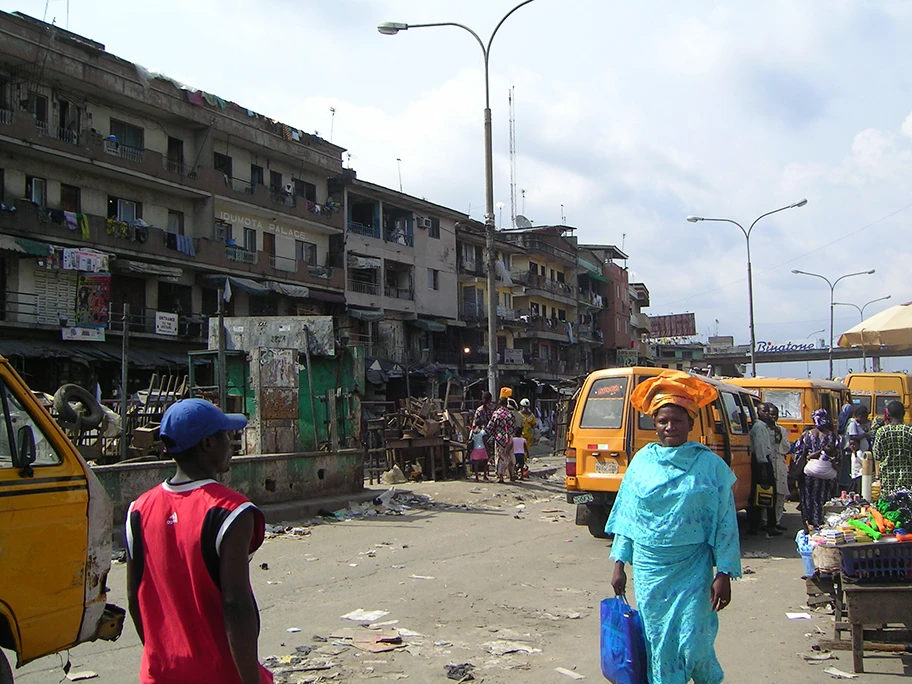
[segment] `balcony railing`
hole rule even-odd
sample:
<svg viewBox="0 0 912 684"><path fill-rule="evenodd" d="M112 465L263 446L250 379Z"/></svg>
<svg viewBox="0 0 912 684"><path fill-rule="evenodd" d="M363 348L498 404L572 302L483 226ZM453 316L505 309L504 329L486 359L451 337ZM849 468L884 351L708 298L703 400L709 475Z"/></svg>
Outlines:
<svg viewBox="0 0 912 684"><path fill-rule="evenodd" d="M527 249L537 252L543 252L570 262L575 266L577 262L576 256L573 253L554 246L542 240L533 238L531 239L526 239L523 243Z"/></svg>
<svg viewBox="0 0 912 684"><path fill-rule="evenodd" d="M312 265L308 265L308 274L313 277L317 278L328 279L332 279L333 267L324 267Z"/></svg>
<svg viewBox="0 0 912 684"><path fill-rule="evenodd" d="M579 290L577 296L579 301L580 301L595 307L602 308L606 307L606 300L600 294L593 292Z"/></svg>
<svg viewBox="0 0 912 684"><path fill-rule="evenodd" d="M564 283L555 280L551 280L544 276L530 271L516 270L511 272L511 277L514 283L525 285L529 287L565 297L572 298L576 296L576 288Z"/></svg>
<svg viewBox="0 0 912 684"><path fill-rule="evenodd" d="M257 264L257 252L253 250L249 250L238 246L226 245L226 258L230 261L249 264Z"/></svg>
<svg viewBox="0 0 912 684"><path fill-rule="evenodd" d="M5 109L0 109L0 124L11 125L13 120L13 111Z"/></svg>
<svg viewBox="0 0 912 684"><path fill-rule="evenodd" d="M386 285L384 292L386 297L394 298L404 300L414 300L414 291L410 288L400 288Z"/></svg>
<svg viewBox="0 0 912 684"><path fill-rule="evenodd" d="M228 179L228 184L233 191L244 194L253 195L256 186L250 182L232 177Z"/></svg>
<svg viewBox="0 0 912 684"><path fill-rule="evenodd" d="M389 231L384 231L383 237L385 241L405 246L413 247L414 243L413 235L409 235L399 229Z"/></svg>
<svg viewBox="0 0 912 684"><path fill-rule="evenodd" d="M348 290L358 293L370 295L378 295L380 287L378 283L374 282L358 281L350 279L348 281Z"/></svg>
<svg viewBox="0 0 912 684"><path fill-rule="evenodd" d="M292 273L296 272L298 267L298 263L297 259L282 256L272 255L270 257L270 266L274 269Z"/></svg>
<svg viewBox="0 0 912 684"><path fill-rule="evenodd" d="M568 371L568 362L563 360L539 359L532 359L531 362L533 369L537 372L547 372L559 374L566 374Z"/></svg>
<svg viewBox="0 0 912 684"><path fill-rule="evenodd" d="M460 273L475 275L484 275L484 267L482 263L474 260L462 260L459 265Z"/></svg>
<svg viewBox="0 0 912 684"><path fill-rule="evenodd" d="M114 141L110 140L104 140L103 147L105 153L132 161L137 162L143 162L145 157L145 150Z"/></svg>
<svg viewBox="0 0 912 684"><path fill-rule="evenodd" d="M297 204L296 197L291 193L286 192L284 189L271 187L269 189L269 198L271 202L278 204L282 206L295 207Z"/></svg>
<svg viewBox="0 0 912 684"><path fill-rule="evenodd" d="M60 127L48 122L36 122L43 136L60 140L70 144L77 145L79 141L78 133L63 127Z"/></svg>
<svg viewBox="0 0 912 684"><path fill-rule="evenodd" d="M353 221L348 221L348 230L353 233L369 237L378 238L380 237L380 232L379 227L369 226Z"/></svg>
<svg viewBox="0 0 912 684"><path fill-rule="evenodd" d="M165 158L163 158L164 167L168 171L179 175L183 177L192 178L197 178L197 173L195 167L184 164L181 160Z"/></svg>

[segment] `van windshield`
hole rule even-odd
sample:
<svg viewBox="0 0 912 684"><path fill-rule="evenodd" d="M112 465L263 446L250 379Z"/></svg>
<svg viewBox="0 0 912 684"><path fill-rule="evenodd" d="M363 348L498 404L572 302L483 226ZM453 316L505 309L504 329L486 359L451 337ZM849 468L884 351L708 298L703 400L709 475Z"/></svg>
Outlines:
<svg viewBox="0 0 912 684"><path fill-rule="evenodd" d="M784 420L799 421L802 419L801 403L801 390L777 390L763 389L762 396L764 402L771 403L776 406L779 412L780 419Z"/></svg>
<svg viewBox="0 0 912 684"><path fill-rule="evenodd" d="M600 378L591 385L580 421L580 428L586 428L618 429L622 426L628 379L625 377Z"/></svg>

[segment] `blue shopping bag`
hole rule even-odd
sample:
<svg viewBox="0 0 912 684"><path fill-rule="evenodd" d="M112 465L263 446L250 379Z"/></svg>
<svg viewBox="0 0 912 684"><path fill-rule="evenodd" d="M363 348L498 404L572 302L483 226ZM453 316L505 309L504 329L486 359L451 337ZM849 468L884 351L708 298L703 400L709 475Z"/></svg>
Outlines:
<svg viewBox="0 0 912 684"><path fill-rule="evenodd" d="M613 684L648 684L645 636L641 617L638 612L631 607L624 596L601 600L601 631L600 645L602 674Z"/></svg>

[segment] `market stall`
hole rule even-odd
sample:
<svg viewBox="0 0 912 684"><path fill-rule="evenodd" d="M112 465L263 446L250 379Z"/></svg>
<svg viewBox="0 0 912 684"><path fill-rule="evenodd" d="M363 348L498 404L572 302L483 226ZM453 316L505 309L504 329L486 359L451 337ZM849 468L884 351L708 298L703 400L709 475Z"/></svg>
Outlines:
<svg viewBox="0 0 912 684"><path fill-rule="evenodd" d="M855 672L864 672L863 657L865 648L885 650L884 645L898 645L898 651L912 640L912 513L912 493L903 491L880 497L875 488L870 503L856 494L846 494L827 503L825 524L811 534L799 533L797 540L799 551L805 563L806 579L810 603L830 602L834 608L834 639L839 640L845 631L851 632L851 647Z"/></svg>

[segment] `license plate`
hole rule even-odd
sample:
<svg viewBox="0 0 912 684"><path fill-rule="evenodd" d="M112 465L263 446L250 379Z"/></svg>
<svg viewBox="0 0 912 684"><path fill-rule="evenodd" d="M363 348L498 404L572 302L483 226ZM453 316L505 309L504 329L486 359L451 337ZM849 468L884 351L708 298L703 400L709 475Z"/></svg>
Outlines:
<svg viewBox="0 0 912 684"><path fill-rule="evenodd" d="M573 498L573 504L583 504L593 502L594 498L592 494L581 494L583 495L578 495Z"/></svg>
<svg viewBox="0 0 912 684"><path fill-rule="evenodd" d="M618 463L614 461L596 461L596 474L617 474L619 471Z"/></svg>

